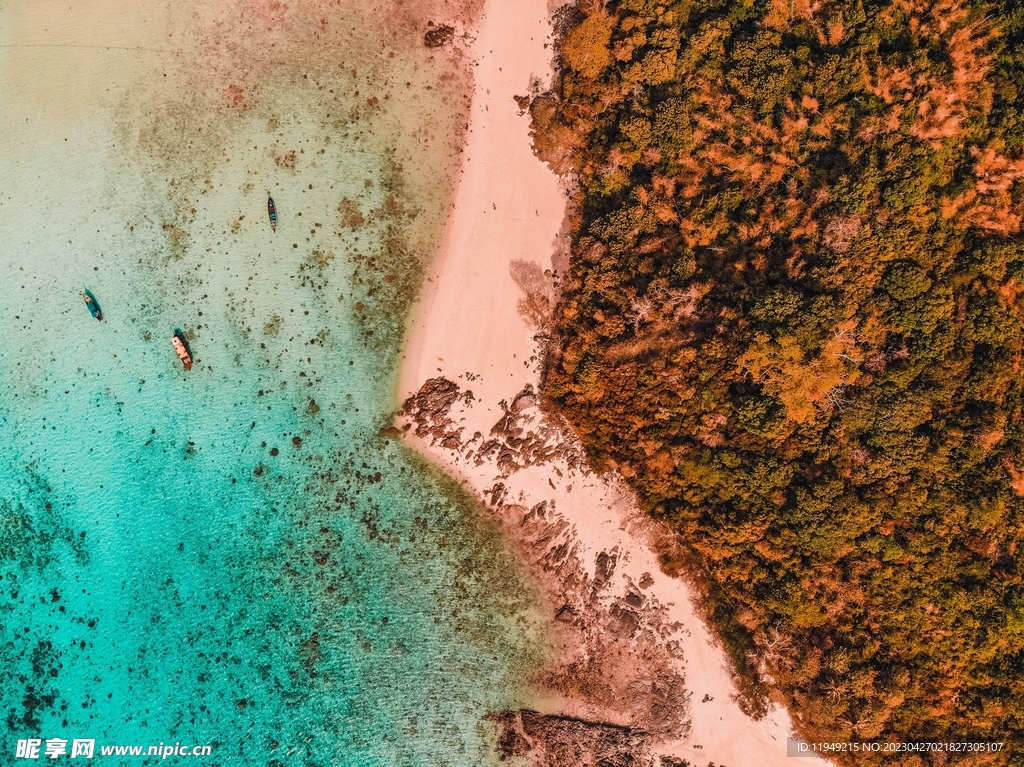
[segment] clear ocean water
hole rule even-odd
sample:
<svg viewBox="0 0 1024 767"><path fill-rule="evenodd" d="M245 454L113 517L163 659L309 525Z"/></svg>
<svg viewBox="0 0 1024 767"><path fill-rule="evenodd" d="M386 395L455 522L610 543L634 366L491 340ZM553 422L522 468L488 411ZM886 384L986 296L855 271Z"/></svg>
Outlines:
<svg viewBox="0 0 1024 767"><path fill-rule="evenodd" d="M447 210L466 89L457 58L419 45L431 8L407 10L400 0L380 4L250 1L191 4L17 0L0 6L0 245L0 645L3 763L12 763L19 738L95 738L100 764L153 764L159 758L99 756L99 745L210 744L211 757L168 760L219 765L475 765L492 763L495 733L484 714L524 703L525 683L548 647L533 589L497 531L458 487L388 435L405 317ZM197 361L185 372L168 341L177 327L185 332ZM85 286L96 295L106 319L95 322L78 296ZM277 204L281 226L272 233L265 213L268 192Z"/></svg>

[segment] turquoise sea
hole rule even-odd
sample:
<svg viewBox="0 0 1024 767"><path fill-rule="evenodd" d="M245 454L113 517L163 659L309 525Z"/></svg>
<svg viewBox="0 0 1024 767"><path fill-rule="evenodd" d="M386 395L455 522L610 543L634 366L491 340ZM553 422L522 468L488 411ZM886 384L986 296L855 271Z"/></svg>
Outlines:
<svg viewBox="0 0 1024 767"><path fill-rule="evenodd" d="M393 390L406 317L425 265L437 247L469 92L457 56L420 45L431 7L410 10L402 3L228 2L184 3L17 0L0 6L0 379L0 706L6 727L0 762L14 764L17 740L95 738L98 763L155 764L157 757L100 756L100 745L209 744L211 757L168 759L215 765L478 765L492 763L495 732L483 715L524 703L528 678L548 652L535 592L497 530L459 487L385 433L396 404ZM176 327L184 330L197 361L186 373L168 341ZM85 286L96 295L106 319L95 322L78 296ZM268 191L277 203L281 226L272 233L265 214Z"/></svg>

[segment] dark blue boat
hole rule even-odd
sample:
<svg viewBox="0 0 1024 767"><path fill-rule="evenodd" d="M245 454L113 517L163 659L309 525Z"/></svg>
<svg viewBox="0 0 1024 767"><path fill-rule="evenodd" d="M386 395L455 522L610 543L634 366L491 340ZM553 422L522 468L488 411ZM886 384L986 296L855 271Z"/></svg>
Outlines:
<svg viewBox="0 0 1024 767"><path fill-rule="evenodd" d="M268 212L270 223L272 230L276 231L277 225L277 216L276 207L273 198L268 195Z"/></svg>
<svg viewBox="0 0 1024 767"><path fill-rule="evenodd" d="M99 321L103 321L103 315L100 307L95 297L88 288L84 288L81 295L92 316Z"/></svg>

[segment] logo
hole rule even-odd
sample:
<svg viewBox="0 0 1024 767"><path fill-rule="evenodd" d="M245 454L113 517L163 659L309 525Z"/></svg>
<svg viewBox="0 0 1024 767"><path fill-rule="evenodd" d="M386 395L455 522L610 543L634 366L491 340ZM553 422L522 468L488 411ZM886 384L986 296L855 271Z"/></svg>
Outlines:
<svg viewBox="0 0 1024 767"><path fill-rule="evenodd" d="M60 757L93 759L97 751L95 739L74 738L70 741L62 738L43 739L39 738L17 740L16 758L37 760L42 758L55 759ZM211 755L212 745L182 745L179 741L173 744L161 742L157 745L113 745L101 744L98 756L129 756L133 757L154 756L164 759L171 757L205 757Z"/></svg>
<svg viewBox="0 0 1024 767"><path fill-rule="evenodd" d="M17 741L16 758L23 759L39 759L41 755L51 759L55 759L61 756L68 755L68 740L59 738L46 739L44 748L42 739L22 739ZM70 758L82 757L90 759L94 758L95 744L95 739L73 739L71 743Z"/></svg>

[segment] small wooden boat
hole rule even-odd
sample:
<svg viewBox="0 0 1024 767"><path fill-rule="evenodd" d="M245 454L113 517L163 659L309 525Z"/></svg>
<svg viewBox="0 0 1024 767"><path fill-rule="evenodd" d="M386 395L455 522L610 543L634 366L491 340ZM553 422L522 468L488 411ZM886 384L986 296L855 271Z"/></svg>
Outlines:
<svg viewBox="0 0 1024 767"><path fill-rule="evenodd" d="M271 227L273 231L276 231L277 225L277 213L275 204L273 198L268 195L268 213Z"/></svg>
<svg viewBox="0 0 1024 767"><path fill-rule="evenodd" d="M103 321L103 315L100 307L97 301L91 292L85 287L80 294L84 301L92 316L99 321Z"/></svg>
<svg viewBox="0 0 1024 767"><path fill-rule="evenodd" d="M186 370L191 370L193 362L192 356L186 340L183 333L180 329L177 329L171 339L171 343L183 365Z"/></svg>

